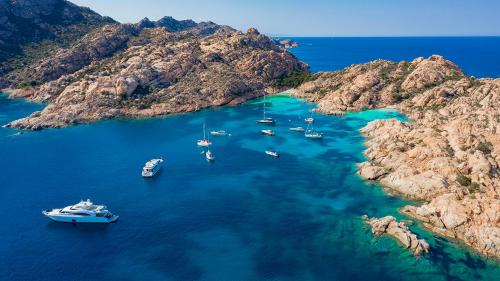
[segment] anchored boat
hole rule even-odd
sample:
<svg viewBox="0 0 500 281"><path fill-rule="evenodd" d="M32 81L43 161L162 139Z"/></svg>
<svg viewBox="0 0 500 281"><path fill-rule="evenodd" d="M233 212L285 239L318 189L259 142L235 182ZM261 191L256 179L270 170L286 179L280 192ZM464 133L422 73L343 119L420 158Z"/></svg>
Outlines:
<svg viewBox="0 0 500 281"><path fill-rule="evenodd" d="M150 160L147 162L145 164L142 171L142 176L145 177L153 177L161 168L164 161L162 158L158 158L160 159L154 159Z"/></svg>
<svg viewBox="0 0 500 281"><path fill-rule="evenodd" d="M214 161L215 159L215 157L213 153L209 150L205 153L205 156L208 162L209 161Z"/></svg>
<svg viewBox="0 0 500 281"><path fill-rule="evenodd" d="M57 222L80 223L110 223L114 222L118 220L119 216L113 214L108 210L106 206L102 205L94 205L89 199L85 201L81 201L77 204L65 207L61 209L51 209L43 211L42 210L42 214Z"/></svg>
<svg viewBox="0 0 500 281"><path fill-rule="evenodd" d="M210 140L206 137L206 134L205 123L203 123L203 139L197 141L197 145L201 147L207 147L211 145L211 144Z"/></svg>
<svg viewBox="0 0 500 281"><path fill-rule="evenodd" d="M275 120L273 118L267 117L266 116L266 95L264 95L263 110L263 118L256 121L257 123L267 125L275 125Z"/></svg>
<svg viewBox="0 0 500 281"><path fill-rule="evenodd" d="M212 131L211 130L210 135L217 136L228 136L229 134L224 130L220 130L216 131Z"/></svg>
<svg viewBox="0 0 500 281"><path fill-rule="evenodd" d="M267 150L266 149L265 154L273 157L277 157L275 158L279 157L279 153L278 153L274 151L271 151Z"/></svg>
<svg viewBox="0 0 500 281"><path fill-rule="evenodd" d="M291 131L299 132L303 132L306 130L302 127L292 127L288 129Z"/></svg>
<svg viewBox="0 0 500 281"><path fill-rule="evenodd" d="M275 134L275 132L271 130L261 130L261 133L265 135L272 136L276 135Z"/></svg>

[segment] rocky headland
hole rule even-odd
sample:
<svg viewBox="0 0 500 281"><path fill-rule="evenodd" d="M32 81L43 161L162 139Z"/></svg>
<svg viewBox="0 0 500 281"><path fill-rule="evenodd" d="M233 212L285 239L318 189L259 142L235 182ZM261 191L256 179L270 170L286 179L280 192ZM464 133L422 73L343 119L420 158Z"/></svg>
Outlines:
<svg viewBox="0 0 500 281"><path fill-rule="evenodd" d="M43 110L6 125L17 128L35 130L52 127L61 127L117 117L148 117L199 110L207 107L240 103L253 98L278 92L284 89L287 76L308 72L308 67L272 39L252 28L243 33L230 27L209 22L196 23L190 20L178 21L168 16L154 22L146 18L137 24L126 24L112 23L97 27L66 47L59 46L50 53L23 66L10 68L3 76L3 83L11 86L7 91L12 98L22 98L48 104Z"/></svg>
<svg viewBox="0 0 500 281"><path fill-rule="evenodd" d="M407 123L395 119L372 121L360 131L367 137L365 154L368 161L359 164L359 174L366 179L379 181L390 192L423 202L420 206L405 206L402 212L421 221L426 227L435 232L464 242L485 255L500 257L500 169L500 79L478 79L468 76L456 65L440 56L432 56L426 59L420 57L411 62L394 62L379 60L365 64L352 66L337 72L315 74L295 91L294 95L317 103L319 113L334 114L341 112L390 107L396 108L406 115L411 121Z"/></svg>
<svg viewBox="0 0 500 281"><path fill-rule="evenodd" d="M383 234L386 234L394 238L399 241L402 245L416 255L420 255L424 253L428 253L430 249L429 245L424 239L420 239L413 233L409 229L404 222L398 222L395 217L391 216L387 216L382 218L368 218L366 215L362 217L369 226L370 226L374 235L379 236Z"/></svg>

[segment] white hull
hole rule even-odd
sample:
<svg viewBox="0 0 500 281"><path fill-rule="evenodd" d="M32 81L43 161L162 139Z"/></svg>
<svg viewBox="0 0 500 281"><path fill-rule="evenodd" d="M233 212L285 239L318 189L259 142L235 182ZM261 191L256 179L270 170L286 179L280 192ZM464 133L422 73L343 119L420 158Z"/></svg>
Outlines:
<svg viewBox="0 0 500 281"><path fill-rule="evenodd" d="M142 172L142 176L148 178L153 177L161 170L162 166L160 165L158 165L154 170L150 172L144 171Z"/></svg>
<svg viewBox="0 0 500 281"><path fill-rule="evenodd" d="M148 162L143 168L141 175L146 178L154 177L161 169L164 161L163 159L155 159L148 161Z"/></svg>
<svg viewBox="0 0 500 281"><path fill-rule="evenodd" d="M119 217L119 216L114 215L110 218L103 217L79 216L69 216L51 215L47 214L43 214L54 221L58 222L73 223L112 223L117 221Z"/></svg>

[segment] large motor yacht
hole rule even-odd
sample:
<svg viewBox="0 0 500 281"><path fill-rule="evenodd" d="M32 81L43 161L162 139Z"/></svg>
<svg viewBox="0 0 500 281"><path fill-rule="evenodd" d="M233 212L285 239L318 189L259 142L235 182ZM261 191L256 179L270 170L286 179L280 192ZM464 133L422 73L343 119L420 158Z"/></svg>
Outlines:
<svg viewBox="0 0 500 281"><path fill-rule="evenodd" d="M113 215L110 211L108 211L106 206L102 205L94 205L89 199L85 201L81 201L77 204L73 205L60 209L53 209L42 211L42 215L43 214L53 220L58 222L79 223L110 223L115 222L119 218L117 215Z"/></svg>
<svg viewBox="0 0 500 281"><path fill-rule="evenodd" d="M142 172L142 176L145 177L153 177L161 168L164 161L162 158L158 158L160 159L153 159L148 161L144 166Z"/></svg>

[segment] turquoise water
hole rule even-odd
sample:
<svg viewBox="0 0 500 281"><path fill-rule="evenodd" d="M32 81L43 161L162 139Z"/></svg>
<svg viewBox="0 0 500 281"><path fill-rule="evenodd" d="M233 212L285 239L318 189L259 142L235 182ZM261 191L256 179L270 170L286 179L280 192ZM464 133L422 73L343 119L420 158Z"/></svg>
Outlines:
<svg viewBox="0 0 500 281"><path fill-rule="evenodd" d="M283 96L267 98L269 113L277 119L276 137L263 137L254 121L261 116L262 99L236 107L226 107L164 118L140 120L114 120L67 128L17 134L13 129L0 128L0 210L4 215L0 230L0 279L10 280L295 280L498 280L500 273L498 265L481 258L459 244L432 235L416 226L411 227L431 243L432 253L417 259L389 237L375 238L361 221L360 215L380 216L392 214L401 217L396 210L408 202L384 194L378 185L363 182L355 173L355 163L362 161L363 139L357 130L372 119L405 118L393 110L377 110L350 114L344 117L318 116L316 128L326 133L323 141L307 141L300 134L288 131L289 126L303 125L301 120L314 105ZM70 225L51 222L39 212L44 209L64 206L87 197L106 205L121 218L115 225ZM224 129L232 133L230 137L213 138L216 162L207 164L195 142L200 138L203 121L211 129ZM28 114L42 106L0 97L0 124ZM167 165L155 179L141 179L140 171L144 162L156 156L165 156ZM266 157L263 152L269 147L282 153L279 159Z"/></svg>

